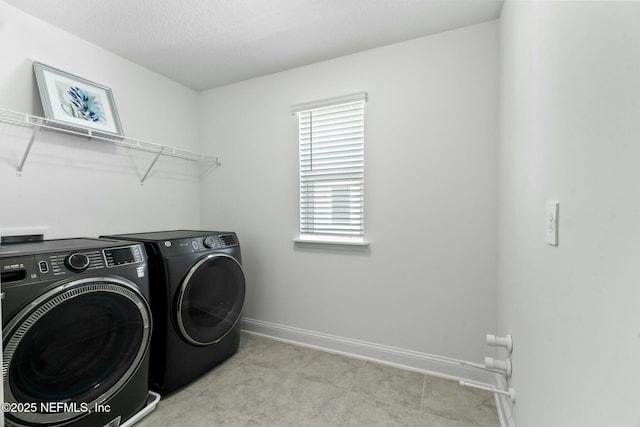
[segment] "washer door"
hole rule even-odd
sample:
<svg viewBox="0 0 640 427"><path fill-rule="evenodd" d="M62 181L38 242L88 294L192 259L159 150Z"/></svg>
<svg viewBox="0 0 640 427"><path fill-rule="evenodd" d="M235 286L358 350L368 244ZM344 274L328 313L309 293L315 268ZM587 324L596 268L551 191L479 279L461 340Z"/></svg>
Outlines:
<svg viewBox="0 0 640 427"><path fill-rule="evenodd" d="M177 321L182 337L191 344L202 346L218 342L231 330L240 318L245 296L245 277L241 266L235 258L222 253L208 255L201 259L190 269L179 290L177 304Z"/></svg>
<svg viewBox="0 0 640 427"><path fill-rule="evenodd" d="M148 349L151 335L151 316L149 306L132 282L121 278L101 278L82 279L63 284L47 292L20 312L5 328L3 359L4 398L11 410L10 415L15 421L48 425L67 422L72 419L86 415L98 404L107 402L137 371Z"/></svg>

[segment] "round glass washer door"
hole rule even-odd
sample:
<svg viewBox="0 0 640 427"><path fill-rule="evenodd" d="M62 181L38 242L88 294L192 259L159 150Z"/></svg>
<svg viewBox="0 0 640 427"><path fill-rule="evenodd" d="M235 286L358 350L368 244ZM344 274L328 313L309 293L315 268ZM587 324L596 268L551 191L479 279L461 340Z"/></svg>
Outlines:
<svg viewBox="0 0 640 427"><path fill-rule="evenodd" d="M176 313L178 326L182 337L191 344L201 346L208 345L218 342L233 328L240 318L245 296L245 277L242 267L236 259L223 253L209 255L199 260L189 271L182 283L178 292Z"/></svg>
<svg viewBox="0 0 640 427"><path fill-rule="evenodd" d="M5 414L20 422L43 424L67 423L72 419L87 415L97 404L105 402L118 391L139 368L149 347L152 320L149 305L133 283L125 279L108 277L81 279L61 285L44 294L14 317L4 330L3 373L5 402L19 410Z"/></svg>

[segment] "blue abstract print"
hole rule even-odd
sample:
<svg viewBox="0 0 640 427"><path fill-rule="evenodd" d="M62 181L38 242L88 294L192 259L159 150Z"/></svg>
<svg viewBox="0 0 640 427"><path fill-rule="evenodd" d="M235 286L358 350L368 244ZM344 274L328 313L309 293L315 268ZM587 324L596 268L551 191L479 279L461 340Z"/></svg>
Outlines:
<svg viewBox="0 0 640 427"><path fill-rule="evenodd" d="M106 119L102 103L99 97L79 87L75 86L65 85L57 81L58 90L61 95L61 107L63 111L72 117L81 119L95 123L104 123Z"/></svg>

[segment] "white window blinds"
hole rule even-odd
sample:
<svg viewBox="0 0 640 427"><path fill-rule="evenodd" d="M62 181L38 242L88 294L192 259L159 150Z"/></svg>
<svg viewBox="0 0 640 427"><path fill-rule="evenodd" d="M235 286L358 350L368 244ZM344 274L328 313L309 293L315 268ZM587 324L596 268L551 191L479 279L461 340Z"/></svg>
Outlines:
<svg viewBox="0 0 640 427"><path fill-rule="evenodd" d="M364 233L364 197L364 103L367 95L363 93L294 107L294 112L298 115L299 121L300 227L300 236L331 236L362 237Z"/></svg>

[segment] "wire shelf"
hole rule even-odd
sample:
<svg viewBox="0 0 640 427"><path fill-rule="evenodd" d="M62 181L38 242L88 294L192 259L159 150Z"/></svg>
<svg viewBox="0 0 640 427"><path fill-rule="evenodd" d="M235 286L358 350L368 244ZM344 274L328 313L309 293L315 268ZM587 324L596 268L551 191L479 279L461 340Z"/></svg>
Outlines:
<svg viewBox="0 0 640 427"><path fill-rule="evenodd" d="M154 153L156 156L140 182L144 181L160 156L166 156L194 162L214 162L221 166L221 157L203 154L133 138L125 137L115 137L88 129L74 127L59 121L8 110L0 109L0 122L33 129L32 135L18 168L18 175L22 174L22 170L37 134L41 129L45 129L90 139L136 150Z"/></svg>

